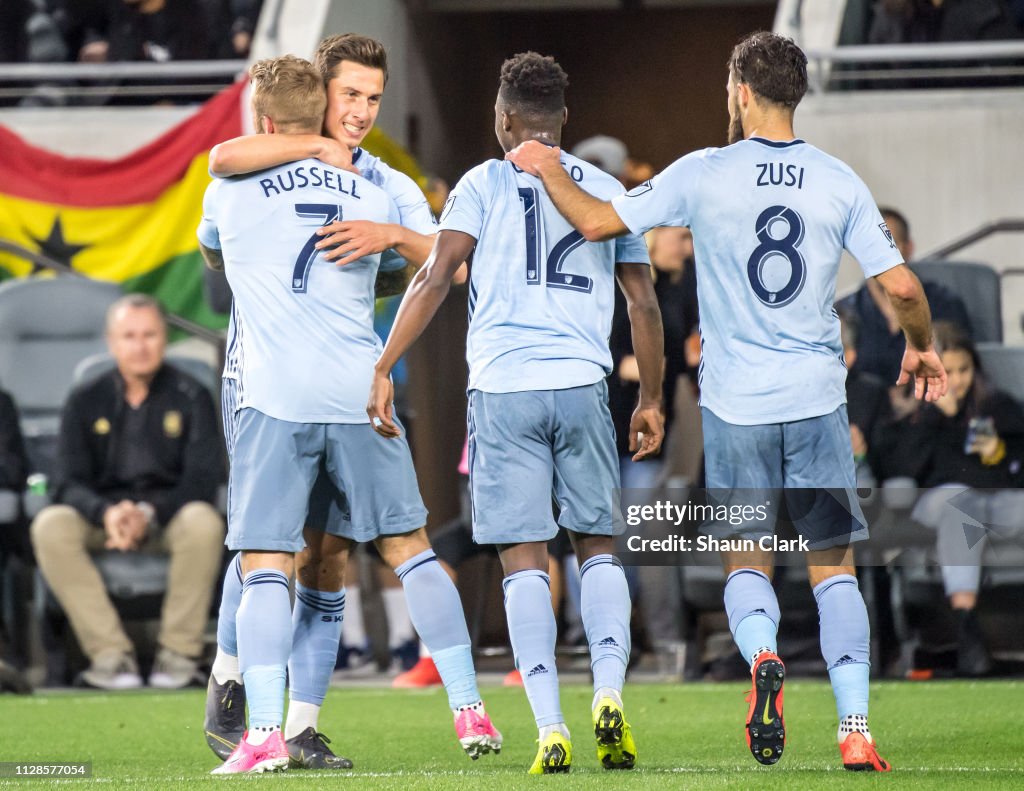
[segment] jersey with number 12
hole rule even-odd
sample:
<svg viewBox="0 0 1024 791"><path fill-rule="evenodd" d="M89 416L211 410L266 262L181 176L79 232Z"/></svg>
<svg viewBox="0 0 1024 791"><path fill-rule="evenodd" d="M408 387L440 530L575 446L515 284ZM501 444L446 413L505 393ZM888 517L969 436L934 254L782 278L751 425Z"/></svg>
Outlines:
<svg viewBox="0 0 1024 791"><path fill-rule="evenodd" d="M460 231L478 240L472 258L469 292L470 323L467 339L467 357L470 371L469 388L494 393L564 389L593 384L609 374L612 363L608 342L613 311L616 263L650 264L644 239L632 235L601 243L586 242L554 208L539 179L525 173L506 161L490 160L469 171L454 188L440 220L440 229ZM620 182L586 162L563 152L562 163L569 175L586 191L605 200L624 192Z"/></svg>
<svg viewBox="0 0 1024 791"><path fill-rule="evenodd" d="M333 221L366 220L377 222L398 222L399 212L387 193L359 175L334 169L316 160L309 159L242 177L215 180L207 189L198 237L205 246L222 250L227 278L234 296L239 392L239 408L251 407L282 421L322 423L368 423L365 406L374 364L382 348L373 327L374 283L382 255L376 253L341 267L327 260L314 248L317 228Z"/></svg>
<svg viewBox="0 0 1024 791"><path fill-rule="evenodd" d="M753 138L722 148L711 148L685 155L648 182L613 200L613 206L630 231L639 232L658 226L689 226L693 234L697 271L702 357L700 365L701 403L723 421L743 425L789 422L829 414L845 402L845 369L838 317L833 307L838 269L844 247L856 258L867 277L876 275L904 262L866 186L846 164L799 139L783 143Z"/></svg>

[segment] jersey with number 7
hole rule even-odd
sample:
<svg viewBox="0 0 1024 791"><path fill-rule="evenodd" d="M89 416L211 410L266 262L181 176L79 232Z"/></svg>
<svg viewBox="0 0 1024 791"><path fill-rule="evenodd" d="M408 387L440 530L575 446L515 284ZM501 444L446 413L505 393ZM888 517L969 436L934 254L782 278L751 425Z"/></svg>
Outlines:
<svg viewBox="0 0 1024 791"><path fill-rule="evenodd" d="M373 328L374 283L382 255L367 256L343 267L325 260L315 248L317 228L336 220L366 220L383 223L398 223L398 210L385 191L358 175L334 169L312 158L241 177L214 180L207 189L198 236L203 246L221 250L235 302L235 336L238 358L239 408L250 407L279 420L308 423L367 423L365 406L374 364L383 346Z"/></svg>
<svg viewBox="0 0 1024 791"><path fill-rule="evenodd" d="M788 422L829 414L845 402L845 370L838 317L833 307L838 269L844 247L855 257L868 278L904 262L865 184L846 164L799 139L787 142L751 138L723 148L711 148L685 155L652 179L611 202L628 229L638 233L657 226L690 226L694 239L702 347L700 371L701 404L729 423L746 425Z"/></svg>

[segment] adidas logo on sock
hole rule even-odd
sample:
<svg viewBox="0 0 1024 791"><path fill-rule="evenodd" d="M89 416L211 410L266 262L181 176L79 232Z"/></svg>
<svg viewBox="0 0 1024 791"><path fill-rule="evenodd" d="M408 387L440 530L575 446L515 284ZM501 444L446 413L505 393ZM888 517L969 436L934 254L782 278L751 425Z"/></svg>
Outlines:
<svg viewBox="0 0 1024 791"><path fill-rule="evenodd" d="M527 673L527 677L532 677L536 675L543 674L548 672L547 668L542 664L538 664L532 669Z"/></svg>
<svg viewBox="0 0 1024 791"><path fill-rule="evenodd" d="M834 663L833 667L837 667L843 665L855 662L853 658L848 655L844 655Z"/></svg>
<svg viewBox="0 0 1024 791"><path fill-rule="evenodd" d="M613 637L609 636L604 639L598 643L598 646L606 646L604 645L618 646L617 641Z"/></svg>

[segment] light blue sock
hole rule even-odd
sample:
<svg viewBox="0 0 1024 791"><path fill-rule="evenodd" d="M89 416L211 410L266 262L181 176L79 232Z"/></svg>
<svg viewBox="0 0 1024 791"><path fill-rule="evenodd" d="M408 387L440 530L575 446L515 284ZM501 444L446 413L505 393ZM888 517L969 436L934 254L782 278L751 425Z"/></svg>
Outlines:
<svg viewBox="0 0 1024 791"><path fill-rule="evenodd" d="M761 572L751 569L738 569L730 574L726 581L724 596L725 607L734 640L743 658L752 666L754 656L762 647L777 654L777 632L781 615L776 595L768 577Z"/></svg>
<svg viewBox="0 0 1024 791"><path fill-rule="evenodd" d="M539 570L529 569L510 574L503 581L504 598L510 638L517 667L521 673L524 687L539 728L564 722L560 704L557 671L555 661L556 625L551 603L549 575Z"/></svg>
<svg viewBox="0 0 1024 791"><path fill-rule="evenodd" d="M477 686L470 639L459 594L451 579L440 565L433 550L425 550L397 567L395 571L404 588L410 618L421 640L430 652L448 694L451 709L474 704L481 700Z"/></svg>
<svg viewBox="0 0 1024 791"><path fill-rule="evenodd" d="M294 607L292 613L292 646L288 669L289 700L322 705L337 658L345 606L345 589L336 592L322 591L308 588L296 582Z"/></svg>
<svg viewBox="0 0 1024 791"><path fill-rule="evenodd" d="M239 663L245 686L249 713L249 727L279 727L283 721L285 678L292 640L291 611L287 577L280 571L269 569L257 569L247 574L243 581L241 602L237 614Z"/></svg>
<svg viewBox="0 0 1024 791"><path fill-rule="evenodd" d="M813 591L818 605L821 649L828 669L840 721L849 715L868 715L870 660L870 629L867 611L856 577L841 573L818 584Z"/></svg>
<svg viewBox="0 0 1024 791"><path fill-rule="evenodd" d="M222 597L219 610L217 630L217 640L218 646L224 653L237 657L238 653L236 624L237 614L241 599L242 591L241 552L238 552L230 564L225 575L222 591Z"/></svg>
<svg viewBox="0 0 1024 791"><path fill-rule="evenodd" d="M604 688L611 688L621 693L630 651L630 621L631 605L627 582L620 560L609 554L601 554L591 558L580 567L582 618L590 649L595 691Z"/></svg>

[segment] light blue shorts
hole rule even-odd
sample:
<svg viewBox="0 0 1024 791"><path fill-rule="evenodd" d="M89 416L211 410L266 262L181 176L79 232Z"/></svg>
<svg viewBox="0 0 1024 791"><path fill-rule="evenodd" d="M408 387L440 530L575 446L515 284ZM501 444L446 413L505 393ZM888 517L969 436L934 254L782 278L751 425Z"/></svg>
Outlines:
<svg viewBox="0 0 1024 791"><path fill-rule="evenodd" d="M620 484L613 426L607 405L607 388L604 380L591 385L569 389L502 393L470 392L468 415L470 484L473 514L473 533L476 543L509 544L550 540L556 534L558 525L575 532L598 535L613 535L623 526L617 514L613 521L613 504ZM561 509L557 526L554 520L550 492Z"/></svg>
<svg viewBox="0 0 1024 791"><path fill-rule="evenodd" d="M309 517L311 526L354 541L370 541L380 536L405 533L424 526L427 514L419 492L409 448L404 435L394 440L378 436L368 424L308 424L277 420L250 408L238 410L229 484L228 529L227 546L233 550L297 552L305 546L301 530ZM311 496L321 470L335 491L325 489L323 477L318 487L320 500Z"/></svg>
<svg viewBox="0 0 1024 791"><path fill-rule="evenodd" d="M705 522L704 532L722 538L733 536L757 539L774 533L780 503L785 498L789 519L811 549L824 549L866 539L868 535L867 526L856 491L856 478L846 406L842 405L830 414L793 422L755 425L738 425L725 422L707 408L702 408L706 477L709 503L728 506L735 519ZM751 512L741 510L746 507L763 508L764 518L746 518Z"/></svg>

